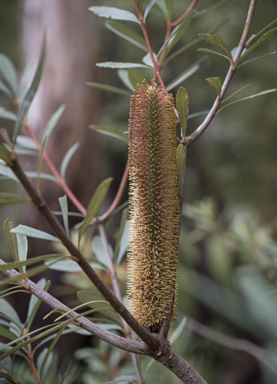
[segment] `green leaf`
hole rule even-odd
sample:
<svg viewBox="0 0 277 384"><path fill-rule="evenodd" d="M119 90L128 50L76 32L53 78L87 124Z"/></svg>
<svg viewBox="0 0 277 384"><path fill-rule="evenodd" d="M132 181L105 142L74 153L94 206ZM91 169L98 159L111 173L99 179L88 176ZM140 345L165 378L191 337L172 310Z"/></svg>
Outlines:
<svg viewBox="0 0 277 384"><path fill-rule="evenodd" d="M167 19L169 20L170 19L167 6L166 0L157 0L157 4L160 9L166 18Z"/></svg>
<svg viewBox="0 0 277 384"><path fill-rule="evenodd" d="M0 159L4 160L7 164L12 165L12 160L11 160L9 151L7 149L4 144L0 142Z"/></svg>
<svg viewBox="0 0 277 384"><path fill-rule="evenodd" d="M222 85L222 81L221 78L217 77L210 77L212 78L207 78L206 81L208 81L208 82L216 91L219 97L220 97Z"/></svg>
<svg viewBox="0 0 277 384"><path fill-rule="evenodd" d="M141 71L135 68L129 68L128 71L128 75L129 79L132 84L134 88L135 89L139 83L141 85L144 79L144 77Z"/></svg>
<svg viewBox="0 0 277 384"><path fill-rule="evenodd" d="M254 58L250 60L248 60L237 66L237 69L245 65L246 64L262 59L266 57L272 56L277 54L277 51L273 51L275 52L271 52L267 54Z"/></svg>
<svg viewBox="0 0 277 384"><path fill-rule="evenodd" d="M58 238L51 235L47 233L33 228L28 226L22 225L20 225L11 230L12 234L13 233L24 235L28 236L26 237L31 237L41 239L50 241L55 242L61 243L61 242Z"/></svg>
<svg viewBox="0 0 277 384"><path fill-rule="evenodd" d="M24 328L30 329L31 325L40 306L42 302L41 300L34 295L31 295L29 302L27 316L26 323L25 321ZM51 283L49 280L47 283L45 278L42 278L36 283L38 287L39 287L47 292L51 284Z"/></svg>
<svg viewBox="0 0 277 384"><path fill-rule="evenodd" d="M132 93L125 90L112 86L104 84L97 83L91 82L87 82L89 83L85 83L89 86L100 89L110 92L119 94L130 97Z"/></svg>
<svg viewBox="0 0 277 384"><path fill-rule="evenodd" d="M80 144L81 143L77 142L69 148L64 157L61 164L60 170L60 174L63 179L65 179L65 175L66 173L67 167L71 159L77 150Z"/></svg>
<svg viewBox="0 0 277 384"><path fill-rule="evenodd" d="M116 243L114 250L114 262L117 266L120 262L117 258L119 250L119 249L123 235L123 234L125 231L126 223L128 216L128 209L124 209L122 213L121 218L120 226L117 238Z"/></svg>
<svg viewBox="0 0 277 384"><path fill-rule="evenodd" d="M59 120L65 109L65 105L61 105L54 113L48 122L45 129L44 134L43 140L46 139L47 141L45 142L47 142L51 134L56 125ZM47 139L46 138L47 136Z"/></svg>
<svg viewBox="0 0 277 384"><path fill-rule="evenodd" d="M13 223L8 221L8 219L6 219L3 224L4 234L10 250L14 261L19 261L18 250L17 240L16 235L11 233L11 230L14 228Z"/></svg>
<svg viewBox="0 0 277 384"><path fill-rule="evenodd" d="M54 176L50 174L46 173L40 173L39 175L40 179L44 179L49 180L55 182L57 182L57 178ZM38 176L38 172L32 171L28 171L27 173L26 171L26 176L29 178L37 178Z"/></svg>
<svg viewBox="0 0 277 384"><path fill-rule="evenodd" d="M2 265L1 263L0 267L0 271L3 271L11 269L17 269L23 266L26 266L41 262L42 261L43 261L59 257L69 258L71 256L67 256L58 254L48 254L50 255L45 255L39 256L26 260L22 260L14 262L6 263Z"/></svg>
<svg viewBox="0 0 277 384"><path fill-rule="evenodd" d="M8 338L8 339L12 340L16 339L17 336L10 331L6 328L1 325L0 326L0 336Z"/></svg>
<svg viewBox="0 0 277 384"><path fill-rule="evenodd" d="M190 119L205 115L207 115L209 112L209 110L205 110L203 111L197 112L193 114L190 114L188 117L188 119Z"/></svg>
<svg viewBox="0 0 277 384"><path fill-rule="evenodd" d="M230 62L230 61L229 57L223 54L216 51L215 51L208 49L204 48L200 48L199 47L198 52L209 53L214 54L218 56L224 57L226 59Z"/></svg>
<svg viewBox="0 0 277 384"><path fill-rule="evenodd" d="M100 236L94 236L93 238L92 245L92 249L95 256L98 261L102 264L109 268L109 264L106 253L103 246L102 241ZM109 251L111 258L113 258L113 252L112 248L109 243L108 245Z"/></svg>
<svg viewBox="0 0 277 384"><path fill-rule="evenodd" d="M27 197L22 195L9 193L0 193L0 204L7 204L24 203L28 203L32 204L31 200Z"/></svg>
<svg viewBox="0 0 277 384"><path fill-rule="evenodd" d="M1 160L0 161L0 175L6 176L8 178L17 182L19 182L18 178L17 178L13 172L6 164L6 163Z"/></svg>
<svg viewBox="0 0 277 384"><path fill-rule="evenodd" d="M277 23L277 18L274 20L266 26L263 28L257 33L252 35L248 40L246 44L247 44L247 47L251 42L251 41L257 38L265 32L267 32L271 27Z"/></svg>
<svg viewBox="0 0 277 384"><path fill-rule="evenodd" d="M176 155L177 161L178 179L178 184L180 184L181 176L183 168L185 161L186 154L185 151L184 145L180 144L179 144L177 148Z"/></svg>
<svg viewBox="0 0 277 384"><path fill-rule="evenodd" d="M47 136L46 138L45 136L41 145L41 148L39 158L37 170L37 174L36 187L37 192L40 194L40 175L43 161L43 157L46 145L47 140Z"/></svg>
<svg viewBox="0 0 277 384"><path fill-rule="evenodd" d="M92 125L90 125L89 128L93 130L101 133L121 140L127 143L128 143L128 138L124 134L120 132L115 129L108 127Z"/></svg>
<svg viewBox="0 0 277 384"><path fill-rule="evenodd" d="M275 28L263 34L261 38L259 39L250 47L242 54L237 62L238 63L242 60L253 50L262 43L272 34L277 30L277 28Z"/></svg>
<svg viewBox="0 0 277 384"><path fill-rule="evenodd" d="M13 142L15 143L24 117L27 113L40 83L42 73L43 69L45 54L45 45L46 47L45 36L44 38L41 52L40 57L36 71L30 87L21 101L19 114L15 125L13 136Z"/></svg>
<svg viewBox="0 0 277 384"><path fill-rule="evenodd" d="M2 74L8 85L9 85L13 92L13 96L16 98L18 93L17 78L17 76L15 68L13 64L9 58L3 54L0 54L0 71Z"/></svg>
<svg viewBox="0 0 277 384"><path fill-rule="evenodd" d="M0 91L1 91L11 98L11 99L13 98L12 93L10 90L0 78Z"/></svg>
<svg viewBox="0 0 277 384"><path fill-rule="evenodd" d="M199 37L208 43L214 46L219 49L223 52L229 57L232 62L233 59L231 53L225 43L218 37L214 35L208 34L199 34Z"/></svg>
<svg viewBox="0 0 277 384"><path fill-rule="evenodd" d="M132 13L131 12L113 7L101 6L93 6L88 9L98 16L116 20L132 21L133 22L139 23L139 19Z"/></svg>
<svg viewBox="0 0 277 384"><path fill-rule="evenodd" d="M63 220L65 229L68 236L69 238L70 236L69 226L68 217L68 210L67 197L65 194L64 196L59 198L59 202L62 212Z"/></svg>
<svg viewBox="0 0 277 384"><path fill-rule="evenodd" d="M149 69L151 67L153 70L154 66L150 53L148 53L143 57L142 61L148 66ZM157 60L157 56L154 52L153 55L156 62Z"/></svg>
<svg viewBox="0 0 277 384"><path fill-rule="evenodd" d="M22 327L22 324L18 316L16 311L14 309L5 299L1 299L0 312L1 313L3 317L7 319L20 328Z"/></svg>
<svg viewBox="0 0 277 384"><path fill-rule="evenodd" d="M24 262L25 262L27 258L28 248L28 243L27 238L25 235L21 235L17 234L16 235L18 250L18 257L19 261ZM26 267L25 264L22 268L22 272L26 272Z"/></svg>
<svg viewBox="0 0 277 384"><path fill-rule="evenodd" d="M96 66L100 67L109 68L113 68L111 69L118 68L116 69L123 68L121 69L128 68L145 68L150 69L150 67L144 64L137 63L119 62L104 62L100 63L96 63Z"/></svg>
<svg viewBox="0 0 277 384"><path fill-rule="evenodd" d="M244 86L239 89L223 100L222 103L224 103L232 98L238 94L252 84L248 84Z"/></svg>
<svg viewBox="0 0 277 384"><path fill-rule="evenodd" d="M24 85L25 81L26 81L31 69L35 63L36 57L38 55L34 54L26 65L23 72L20 82L19 89L19 93L21 97L24 92Z"/></svg>
<svg viewBox="0 0 277 384"><path fill-rule="evenodd" d="M219 109L217 113L221 112L221 111L227 107L229 107L229 106L237 103L241 101L252 99L256 97L264 95L270 93L276 92L277 90L277 89L271 89L264 91L247 97L237 100L224 106L220 109Z"/></svg>
<svg viewBox="0 0 277 384"><path fill-rule="evenodd" d="M147 4L143 17L144 23L146 19L148 15L148 14L157 1L158 0L152 0Z"/></svg>
<svg viewBox="0 0 277 384"><path fill-rule="evenodd" d="M183 136L185 137L186 134L187 124L189 113L189 101L188 94L185 88L181 87L178 91L176 97L176 106L180 123L183 130Z"/></svg>
<svg viewBox="0 0 277 384"><path fill-rule="evenodd" d="M140 35L128 27L120 23L114 22L106 22L105 25L108 29L117 35L128 41L134 45L147 52L148 52L148 49L144 38Z"/></svg>
<svg viewBox="0 0 277 384"><path fill-rule="evenodd" d="M134 89L132 83L130 81L128 74L128 70L124 69L119 69L118 71L118 75L121 80L128 89L133 93Z"/></svg>
<svg viewBox="0 0 277 384"><path fill-rule="evenodd" d="M53 358L53 353L51 353L55 345L61 336L64 331L66 327L66 326L62 327L56 335L49 348L44 348L39 355L37 359L37 370L39 373L41 382L45 382L46 376L48 372L52 362Z"/></svg>
<svg viewBox="0 0 277 384"><path fill-rule="evenodd" d="M186 318L183 318L180 323L177 327L173 332L171 335L169 340L171 345L176 341L181 334L185 326L186 322Z"/></svg>
<svg viewBox="0 0 277 384"><path fill-rule="evenodd" d="M129 238L129 233L130 223L128 219L125 224L124 229L120 243L116 264L118 266L122 260L128 248Z"/></svg>
<svg viewBox="0 0 277 384"><path fill-rule="evenodd" d="M203 58L202 58L199 60L194 64L188 68L183 72L176 78L170 83L165 87L169 90L171 90L177 86L188 78L196 72L200 67L199 63L205 59Z"/></svg>
<svg viewBox="0 0 277 384"><path fill-rule="evenodd" d="M207 13L208 12L215 10L217 8L222 5L226 3L231 0L223 0L221 1L220 1L200 11L196 11L198 12L193 16L196 17L201 16Z"/></svg>
<svg viewBox="0 0 277 384"><path fill-rule="evenodd" d="M92 220L97 214L105 198L112 180L112 178L107 178L109 179L104 180L97 188L88 206L86 215L79 231L78 246L80 246L80 242L82 237L89 225Z"/></svg>
<svg viewBox="0 0 277 384"><path fill-rule="evenodd" d="M66 272L81 272L82 270L78 263L71 260L62 260L50 266L48 263L44 263L47 264L49 269L54 270ZM106 268L99 264L94 263L90 263L91 267L94 269L102 270L106 270Z"/></svg>
<svg viewBox="0 0 277 384"><path fill-rule="evenodd" d="M17 115L10 111L9 111L2 107L0 107L0 118L9 120L14 121L18 120L17 119ZM0 83L0 90L1 88L1 81Z"/></svg>

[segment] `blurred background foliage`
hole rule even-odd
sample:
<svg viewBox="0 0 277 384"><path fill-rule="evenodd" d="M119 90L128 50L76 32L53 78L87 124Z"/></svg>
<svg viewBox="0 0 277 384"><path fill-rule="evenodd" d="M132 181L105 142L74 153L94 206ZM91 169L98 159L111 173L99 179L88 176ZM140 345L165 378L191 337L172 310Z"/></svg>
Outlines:
<svg viewBox="0 0 277 384"><path fill-rule="evenodd" d="M184 207L180 240L179 287L179 320L187 316L187 324L174 346L211 384L273 384L277 382L277 293L276 289L277 273L277 128L276 94L269 94L262 97L236 104L222 111L214 120L203 136L189 149L186 174ZM240 39L249 1L229 0L208 12L193 19L186 33L173 50L177 50L197 38L198 33L205 33L217 27L215 34L222 38L229 48L233 49ZM107 371L117 370L126 375L132 374L131 364L121 365L122 352L118 351L102 342L93 340L93 347L87 346L75 353L75 358L86 364L78 380L86 384L101 383L107 379ZM229 64L219 56L209 55L200 63L200 69L182 84L188 91L190 102L190 114L210 109L216 95L205 79L209 77L224 77ZM272 88L277 88L277 55L245 65L239 69L230 85L227 96L243 86L251 83L239 96L243 97ZM90 14L97 32L91 39L98 39L97 62L122 61L141 62L141 51L105 28L105 20ZM19 45L21 8L18 0L0 0L0 51L10 57L20 72L21 66ZM112 175L116 180L110 199L116 191L116 185L122 175L127 155L127 146L121 142L96 133L99 147L98 171L102 180ZM99 107L97 124L112 127L124 132L128 129L129 98L99 90ZM162 73L165 84L171 82L176 76L204 56L196 48L205 47L204 41L199 43L172 60ZM62 275L59 284L53 287L53 293L66 296L71 304L76 303L75 291L80 290L91 290L91 283L76 272ZM264 0L258 2L250 35L273 21L277 14L276 0ZM154 11L149 14L147 26L154 52L162 45L165 32L165 24L161 13ZM149 383L179 383L177 379L155 362L148 370L147 379ZM111 69L99 68L97 72L97 82L124 88L116 70ZM18 206L1 206L0 214L2 223L7 217L17 224L25 222ZM250 58L277 50L276 32L255 50ZM108 225L110 243L114 246L119 227L118 214ZM179 17L191 2L174 0L173 20ZM117 0L111 4L134 12L133 1ZM192 133L202 120L202 116L189 120L188 133ZM123 291L126 279L125 266L119 265L118 274ZM200 11L214 4L214 0L199 0L196 8ZM234 342L231 349L222 345L221 333L231 337ZM9 253L1 232L0 245L3 257L9 260ZM13 182L1 180L1 191L12 190L16 188ZM249 340L248 353L237 348L241 339ZM202 337L195 319L209 327ZM111 5L110 0L91 1L91 5ZM0 92L0 105L11 109L4 96ZM142 358L143 371L150 359ZM83 245L90 249L91 237ZM211 329L220 333L211 338ZM260 352L259 360L254 357L256 349ZM1 119L1 126L7 127L7 121ZM173 89L174 97L179 87ZM103 271L103 278L108 280Z"/></svg>

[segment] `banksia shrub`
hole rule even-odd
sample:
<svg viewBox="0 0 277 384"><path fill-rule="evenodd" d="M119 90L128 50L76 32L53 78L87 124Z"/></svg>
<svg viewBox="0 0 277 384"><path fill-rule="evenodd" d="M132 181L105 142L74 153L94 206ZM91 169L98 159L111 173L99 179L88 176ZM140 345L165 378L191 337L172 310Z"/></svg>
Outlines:
<svg viewBox="0 0 277 384"><path fill-rule="evenodd" d="M158 330L171 306L171 301L174 297L176 278L178 249L179 219L178 205L179 197L177 175L176 152L176 122L173 96L164 90L153 81L149 86L145 80L142 86L138 85L131 99L129 125L129 161L130 199L131 203L130 214L131 223L128 256L128 294L130 310L136 319L143 325L151 330Z"/></svg>

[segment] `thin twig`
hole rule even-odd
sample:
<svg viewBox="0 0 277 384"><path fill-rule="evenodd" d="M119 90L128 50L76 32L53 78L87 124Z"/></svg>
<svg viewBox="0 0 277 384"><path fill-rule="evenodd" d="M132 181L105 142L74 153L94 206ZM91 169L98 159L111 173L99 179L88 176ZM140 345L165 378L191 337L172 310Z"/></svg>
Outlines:
<svg viewBox="0 0 277 384"><path fill-rule="evenodd" d="M193 0L189 7L188 8L184 13L184 14L179 17L181 18L178 18L175 22L171 23L171 27L174 27L181 23L189 14L194 8L196 5L198 1L199 0Z"/></svg>
<svg viewBox="0 0 277 384"><path fill-rule="evenodd" d="M239 59L246 44L247 37L249 33L257 1L258 0L251 0L243 32L234 58L232 63L231 63L221 89L221 94L216 99L210 111L201 125L190 135L186 138L186 142L188 147L195 141L200 137L210 124L217 112L234 74L236 70L236 66Z"/></svg>

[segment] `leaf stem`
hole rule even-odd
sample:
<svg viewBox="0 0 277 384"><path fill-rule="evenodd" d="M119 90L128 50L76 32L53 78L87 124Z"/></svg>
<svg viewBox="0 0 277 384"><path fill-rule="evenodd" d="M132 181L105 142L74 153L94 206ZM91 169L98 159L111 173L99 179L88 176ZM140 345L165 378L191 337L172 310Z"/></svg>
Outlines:
<svg viewBox="0 0 277 384"><path fill-rule="evenodd" d="M194 8L196 5L198 1L199 0L193 0L189 7L187 9L184 13L184 14L179 17L175 22L171 23L171 28L173 28L182 22L189 14Z"/></svg>

